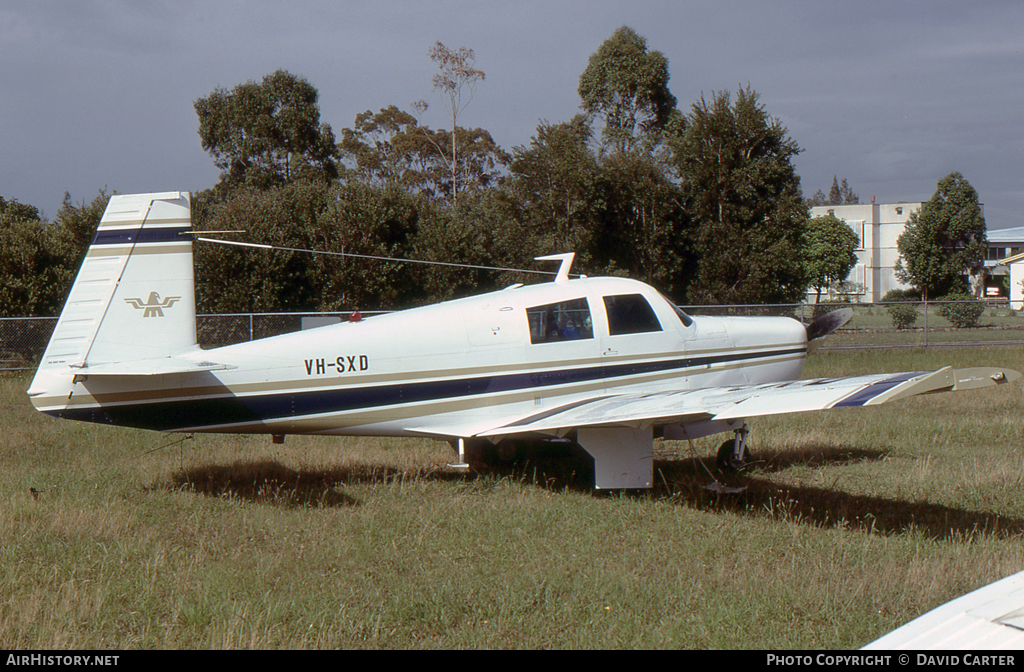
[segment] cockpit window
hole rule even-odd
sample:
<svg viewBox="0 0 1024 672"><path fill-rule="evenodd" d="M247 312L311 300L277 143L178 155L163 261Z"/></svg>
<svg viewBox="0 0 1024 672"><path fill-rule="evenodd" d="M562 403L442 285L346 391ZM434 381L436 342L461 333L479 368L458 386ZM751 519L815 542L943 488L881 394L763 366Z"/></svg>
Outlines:
<svg viewBox="0 0 1024 672"><path fill-rule="evenodd" d="M588 301L584 298L527 308L527 314L530 331L531 343L535 344L570 340L593 339L593 327Z"/></svg>
<svg viewBox="0 0 1024 672"><path fill-rule="evenodd" d="M610 335L630 334L662 331L662 327L648 301L641 294L630 294L603 297L608 319Z"/></svg>

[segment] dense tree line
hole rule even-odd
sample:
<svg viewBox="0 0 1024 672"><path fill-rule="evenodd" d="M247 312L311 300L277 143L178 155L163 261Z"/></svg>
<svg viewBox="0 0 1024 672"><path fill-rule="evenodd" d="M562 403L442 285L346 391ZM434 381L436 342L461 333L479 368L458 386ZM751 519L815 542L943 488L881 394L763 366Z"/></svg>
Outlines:
<svg viewBox="0 0 1024 672"><path fill-rule="evenodd" d="M432 129L420 123L423 101L406 111L395 105L359 114L328 155L321 151L333 131L320 122L316 99L306 81L284 71L196 101L203 143L223 171L219 185L202 195L195 222L200 229L245 231L246 240L288 247L509 268L538 268L533 257L567 251L578 253L574 270L591 275L622 274L648 281L680 302L789 302L802 300L810 279L804 265L808 213L791 160L800 150L781 123L767 112L752 89L719 92L682 112L669 89L668 61L633 30L623 26L596 50L578 81L582 113L564 122L541 122L529 143L505 151L486 130L458 124L474 87L485 78L470 49L451 50L438 43L429 53L441 72L433 81L451 121L449 129ZM201 311L390 308L449 298L529 279L526 274L278 252L259 252L207 245L197 248ZM302 100L304 115L286 113L293 100ZM238 155L243 136L253 148ZM226 276L235 285L224 291Z"/></svg>
<svg viewBox="0 0 1024 672"><path fill-rule="evenodd" d="M44 220L36 207L0 197L0 277L4 280L0 286L0 316L7 317L57 315L60 309L108 202L110 196L102 191L89 203L82 202L76 205L67 194L53 222Z"/></svg>
<svg viewBox="0 0 1024 672"><path fill-rule="evenodd" d="M564 122L541 122L528 144L503 150L486 130L459 124L477 84L485 79L470 49L451 50L438 43L429 52L440 71L433 81L452 126L433 130L419 121L427 102L364 112L338 134L321 121L317 89L302 77L281 70L230 89L219 88L195 102L201 144L222 171L217 185L193 196L193 226L202 231L239 231L224 238L289 248L293 251L256 250L202 243L195 244L199 312L384 309L405 307L532 280L525 273L383 261L380 257L458 262L482 267L538 269L534 256L576 251L576 273L628 275L649 282L680 303L800 302L810 286L820 289L839 277L850 254L839 235L815 236L792 160L801 150L780 121L769 114L752 88L716 92L681 111L669 89L668 60L634 31L623 26L595 51L578 82L582 113ZM109 196L102 192L91 204L66 202L53 222L44 222L32 206L0 200L0 272L10 279L0 294L3 314L56 314ZM298 248L363 256L358 258L300 253ZM836 198L856 198L844 182Z"/></svg>

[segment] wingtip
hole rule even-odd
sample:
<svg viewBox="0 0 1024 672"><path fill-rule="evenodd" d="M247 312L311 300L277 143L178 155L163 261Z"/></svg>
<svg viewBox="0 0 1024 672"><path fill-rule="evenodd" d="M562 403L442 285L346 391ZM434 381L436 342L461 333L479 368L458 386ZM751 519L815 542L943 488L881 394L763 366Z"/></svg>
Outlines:
<svg viewBox="0 0 1024 672"><path fill-rule="evenodd" d="M959 369L955 370L956 382L954 390L966 390L1001 385L1013 382L1021 378L1022 374L1016 370L993 367L975 367L977 368Z"/></svg>

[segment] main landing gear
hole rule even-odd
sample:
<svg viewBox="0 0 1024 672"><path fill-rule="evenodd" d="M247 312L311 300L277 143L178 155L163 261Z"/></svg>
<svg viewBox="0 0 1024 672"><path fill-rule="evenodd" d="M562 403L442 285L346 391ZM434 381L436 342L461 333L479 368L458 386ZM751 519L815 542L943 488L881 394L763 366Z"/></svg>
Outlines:
<svg viewBox="0 0 1024 672"><path fill-rule="evenodd" d="M719 469L724 472L738 471L748 465L751 461L750 451L747 442L749 432L748 425L744 424L738 429L734 430L735 434L733 438L723 442L719 448L716 461Z"/></svg>

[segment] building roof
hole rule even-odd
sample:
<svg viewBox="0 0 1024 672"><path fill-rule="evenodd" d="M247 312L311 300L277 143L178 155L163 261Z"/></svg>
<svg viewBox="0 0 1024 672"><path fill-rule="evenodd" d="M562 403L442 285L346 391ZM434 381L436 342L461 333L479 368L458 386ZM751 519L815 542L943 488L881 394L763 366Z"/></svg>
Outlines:
<svg viewBox="0 0 1024 672"><path fill-rule="evenodd" d="M988 230L987 235L989 243L1024 243L1024 226L1000 229Z"/></svg>

